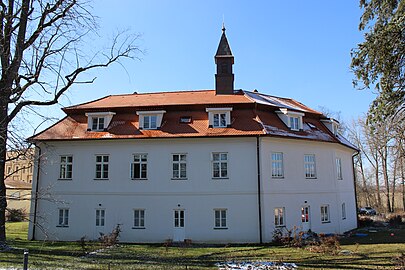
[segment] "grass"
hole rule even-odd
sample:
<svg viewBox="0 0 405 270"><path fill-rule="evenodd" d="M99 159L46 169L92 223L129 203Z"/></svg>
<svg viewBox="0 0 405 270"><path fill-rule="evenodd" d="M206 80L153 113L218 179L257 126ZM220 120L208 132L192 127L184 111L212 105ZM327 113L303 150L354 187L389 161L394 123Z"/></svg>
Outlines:
<svg viewBox="0 0 405 270"><path fill-rule="evenodd" d="M83 256L82 246L77 242L60 242L26 241L28 223L24 222L7 224L8 245L15 248L9 251L0 252L0 268L22 268L24 248L30 251L29 264L29 269L217 269L214 263L226 261L279 261L296 263L300 269L395 269L393 258L405 251L405 230L383 231L370 234L366 237L354 237L341 240L341 248L345 250L351 250L351 255L330 255L318 253L313 253L304 249L269 246L252 245L211 247L203 246L181 247L166 247L162 245L150 245L120 244L115 247L107 249L94 255ZM96 243L92 243L87 246L88 250L95 250L101 247Z"/></svg>

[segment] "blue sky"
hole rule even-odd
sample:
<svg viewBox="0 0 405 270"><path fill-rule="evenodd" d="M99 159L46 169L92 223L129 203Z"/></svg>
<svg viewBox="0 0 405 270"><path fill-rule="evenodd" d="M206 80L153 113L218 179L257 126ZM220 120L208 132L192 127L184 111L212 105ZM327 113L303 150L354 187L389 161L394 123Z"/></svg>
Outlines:
<svg viewBox="0 0 405 270"><path fill-rule="evenodd" d="M94 84L76 86L70 90L57 106L46 109L48 113L62 119L64 115L59 108L92 100L111 94L137 93L183 90L214 89L214 78L215 70L214 57L220 38L223 19L225 21L226 33L235 59L234 72L236 89L253 90L272 95L293 98L316 110L321 106L340 113L347 123L366 112L370 103L375 97L371 90L355 90L351 84L354 76L350 70L350 52L362 39L362 34L358 30L358 25L361 14L358 1L280 1L268 0L256 1L206 0L202 1L170 0L140 0L136 1L124 0L117 1L99 0L93 2L93 14L99 17L99 40L90 41L96 44L102 43L116 31L126 29L142 35L137 45L146 53L138 55L142 60L123 61L124 68L119 65L92 73L97 78Z"/></svg>

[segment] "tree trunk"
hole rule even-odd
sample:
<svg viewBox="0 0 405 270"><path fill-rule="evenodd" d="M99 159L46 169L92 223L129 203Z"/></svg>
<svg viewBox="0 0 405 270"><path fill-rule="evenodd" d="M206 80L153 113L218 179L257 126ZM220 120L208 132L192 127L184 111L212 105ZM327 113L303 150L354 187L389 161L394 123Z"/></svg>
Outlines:
<svg viewBox="0 0 405 270"><path fill-rule="evenodd" d="M6 239L5 222L5 213L7 205L6 193L5 178L5 164L7 148L6 145L7 145L8 115L7 117L8 107L8 98L4 97L5 90L0 88L0 245L5 243Z"/></svg>
<svg viewBox="0 0 405 270"><path fill-rule="evenodd" d="M396 184L398 161L398 156L396 157L395 158L393 170L393 178L392 185L391 202L391 209L393 213L395 210L395 198L396 188Z"/></svg>
<svg viewBox="0 0 405 270"><path fill-rule="evenodd" d="M381 155L382 161L382 167L383 173L384 183L386 190L386 202L387 210L390 214L392 212L390 200L390 189L388 173L387 158L387 150L385 146L383 153L385 154Z"/></svg>
<svg viewBox="0 0 405 270"><path fill-rule="evenodd" d="M377 203L380 208L381 206L381 197L380 192L379 175L379 170L378 159L376 158L375 175L376 186L377 196Z"/></svg>

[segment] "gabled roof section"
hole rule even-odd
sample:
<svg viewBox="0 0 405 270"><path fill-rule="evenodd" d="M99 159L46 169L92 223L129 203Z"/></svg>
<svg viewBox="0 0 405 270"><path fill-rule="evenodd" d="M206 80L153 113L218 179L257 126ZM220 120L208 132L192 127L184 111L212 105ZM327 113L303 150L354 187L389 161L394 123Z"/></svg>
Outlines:
<svg viewBox="0 0 405 270"><path fill-rule="evenodd" d="M225 32L225 28L223 25L222 31L222 35L220 41L215 57L225 57L229 56L233 57Z"/></svg>

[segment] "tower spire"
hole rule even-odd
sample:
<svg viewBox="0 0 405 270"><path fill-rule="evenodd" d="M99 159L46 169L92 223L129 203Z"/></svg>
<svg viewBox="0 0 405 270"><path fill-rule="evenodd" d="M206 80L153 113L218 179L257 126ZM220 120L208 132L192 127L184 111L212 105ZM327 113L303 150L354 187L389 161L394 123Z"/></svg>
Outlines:
<svg viewBox="0 0 405 270"><path fill-rule="evenodd" d="M218 48L215 57L215 62L217 67L217 71L215 75L216 85L216 94L233 94L234 90L234 75L232 71L232 66L234 63L234 58L231 51L225 32L226 30L224 22L222 28L222 33Z"/></svg>

